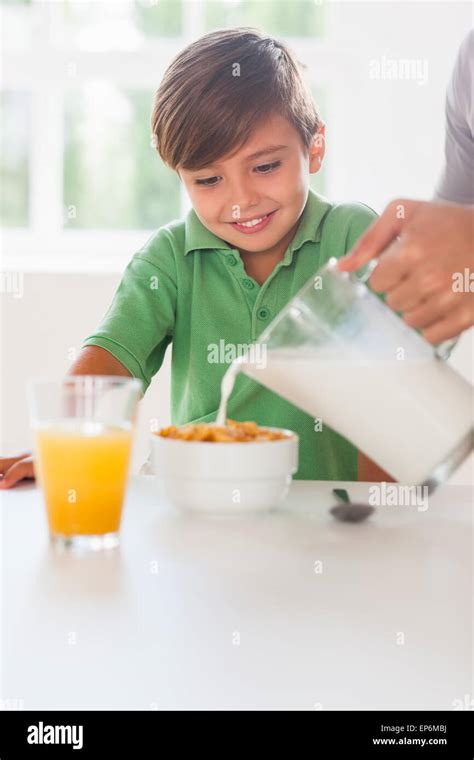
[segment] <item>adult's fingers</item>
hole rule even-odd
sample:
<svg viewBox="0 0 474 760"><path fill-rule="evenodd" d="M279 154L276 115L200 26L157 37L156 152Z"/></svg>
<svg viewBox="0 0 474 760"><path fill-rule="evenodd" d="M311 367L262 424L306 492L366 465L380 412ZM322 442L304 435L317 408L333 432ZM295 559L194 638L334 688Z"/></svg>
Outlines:
<svg viewBox="0 0 474 760"><path fill-rule="evenodd" d="M375 220L365 233L361 237L350 252L338 261L338 268L342 271L354 271L382 253L387 246L399 235L407 221L421 202L405 199L396 199L389 204L379 218Z"/></svg>
<svg viewBox="0 0 474 760"><path fill-rule="evenodd" d="M376 266L369 279L369 284L371 288L377 292L388 293L399 286L405 278L409 277L412 273L410 262L410 256L401 240L395 240L388 246L380 257Z"/></svg>
<svg viewBox="0 0 474 760"><path fill-rule="evenodd" d="M449 290L451 285L451 280L449 273L437 271L426 272L416 269L397 285L389 291L385 300L388 306L398 312L407 312L412 311L433 295L444 290Z"/></svg>
<svg viewBox="0 0 474 760"><path fill-rule="evenodd" d="M463 307L464 314L465 305L460 302L452 292L443 291L435 294L424 301L414 309L403 314L403 317L407 324L416 329L424 329L434 324L457 308L458 304Z"/></svg>
<svg viewBox="0 0 474 760"><path fill-rule="evenodd" d="M443 318L439 320L422 331L423 337L432 344L437 344L449 339L459 336L462 332L470 327L474 324L474 315L465 303L456 308Z"/></svg>

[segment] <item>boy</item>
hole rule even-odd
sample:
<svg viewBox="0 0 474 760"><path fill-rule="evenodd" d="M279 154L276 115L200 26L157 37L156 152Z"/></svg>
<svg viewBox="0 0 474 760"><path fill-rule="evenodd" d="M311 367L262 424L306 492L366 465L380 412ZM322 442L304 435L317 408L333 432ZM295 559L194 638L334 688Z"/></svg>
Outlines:
<svg viewBox="0 0 474 760"><path fill-rule="evenodd" d="M325 128L300 73L299 64L285 44L249 27L213 31L191 44L173 59L155 96L151 123L154 143L163 161L177 172L188 193L193 207L184 220L173 221L158 230L130 260L112 303L97 331L84 341L82 351L68 374L134 375L143 381L145 392L162 363L166 348L172 341L172 424L215 421L220 397L220 383L228 364L211 360L215 346L233 347L251 344L311 275L331 257L343 257L374 219L374 212L361 203L333 205L309 189L309 175L320 170L325 150ZM296 430L300 437L300 461L297 479L353 480L390 479L362 456L359 460L356 448L329 428L320 429L313 418L246 376L239 375L228 408L228 417ZM4 488L33 473L32 458L26 456L0 461Z"/></svg>

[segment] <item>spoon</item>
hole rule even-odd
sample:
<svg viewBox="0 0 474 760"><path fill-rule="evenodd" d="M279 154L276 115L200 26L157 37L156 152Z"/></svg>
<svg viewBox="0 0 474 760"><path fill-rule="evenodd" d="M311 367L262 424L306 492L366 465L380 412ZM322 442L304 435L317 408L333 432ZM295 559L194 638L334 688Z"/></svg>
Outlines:
<svg viewBox="0 0 474 760"><path fill-rule="evenodd" d="M363 521L371 515L374 511L373 507L363 503L355 503L351 502L347 491L343 489L332 489L332 492L341 503L335 506L330 509L331 514L337 519L343 522L351 522L355 523Z"/></svg>

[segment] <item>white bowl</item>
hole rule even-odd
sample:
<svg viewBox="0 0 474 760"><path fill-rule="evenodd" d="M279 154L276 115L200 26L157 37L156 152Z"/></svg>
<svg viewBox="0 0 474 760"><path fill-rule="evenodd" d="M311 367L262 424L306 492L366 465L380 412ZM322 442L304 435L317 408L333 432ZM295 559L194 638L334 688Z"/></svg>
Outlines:
<svg viewBox="0 0 474 760"><path fill-rule="evenodd" d="M271 441L222 443L180 440L151 435L151 455L152 469L160 485L165 498L179 509L222 514L231 514L269 510L281 504L289 490L293 475L298 467L298 436L292 431L276 428L266 428L284 433L286 438Z"/></svg>

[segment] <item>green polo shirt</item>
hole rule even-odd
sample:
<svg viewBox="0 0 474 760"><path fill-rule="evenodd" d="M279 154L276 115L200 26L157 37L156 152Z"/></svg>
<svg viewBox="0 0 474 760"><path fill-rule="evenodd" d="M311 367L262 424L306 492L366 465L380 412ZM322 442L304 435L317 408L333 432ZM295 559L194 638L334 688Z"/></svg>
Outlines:
<svg viewBox="0 0 474 760"><path fill-rule="evenodd" d="M216 236L203 225L193 209L184 218L161 227L132 258L126 268L112 302L96 332L85 339L83 345L95 345L106 349L136 377L142 379L145 391L161 366L167 346L172 342L172 377L171 396L173 425L215 421L219 404L221 380L238 346L252 343L282 308L314 273L331 257L342 257L377 216L371 209L360 203L334 205L310 189L297 231L282 259L261 286L247 274L238 250ZM299 466L296 479L357 480L357 448L325 425L320 431L312 417L240 372L228 406L228 416L238 420L255 420L258 424L293 429L300 437Z"/></svg>

